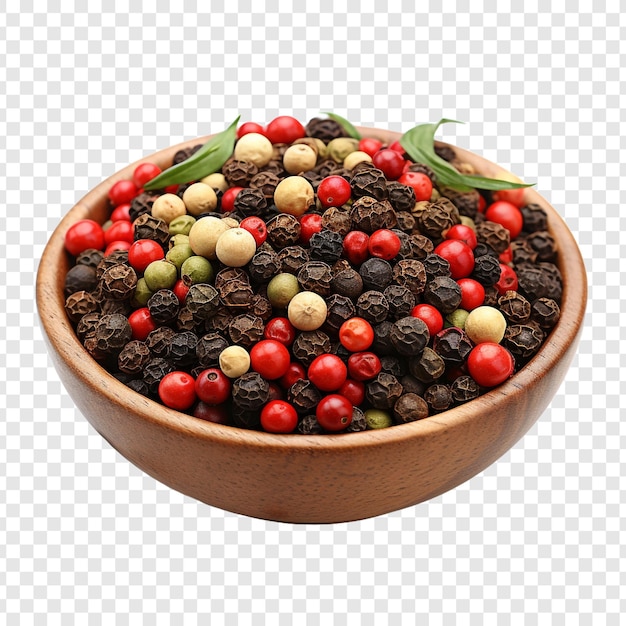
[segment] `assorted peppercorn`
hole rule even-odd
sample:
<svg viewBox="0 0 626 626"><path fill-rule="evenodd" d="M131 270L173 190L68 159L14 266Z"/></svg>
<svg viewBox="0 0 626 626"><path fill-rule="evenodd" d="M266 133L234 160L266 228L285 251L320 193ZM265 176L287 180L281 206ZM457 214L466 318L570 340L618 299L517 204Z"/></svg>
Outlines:
<svg viewBox="0 0 626 626"><path fill-rule="evenodd" d="M352 139L335 120L314 118L305 126L290 116L280 116L265 127L250 121L239 128L233 154L214 175L156 191L142 190L162 169L148 162L136 167L131 180L115 182L110 191L111 219L104 225L82 219L68 230L64 244L75 260L64 281L65 310L86 350L105 368L132 390L199 419L275 433L324 434L377 429L424 419L471 400L510 377L535 355L560 318L561 276L556 263L558 248L548 229L546 212L538 205L491 200L490 194L445 188L427 165L410 161L400 145L386 146L374 138ZM465 167L451 148L436 145L437 153L463 172ZM201 147L177 152L172 164L182 163Z"/></svg>

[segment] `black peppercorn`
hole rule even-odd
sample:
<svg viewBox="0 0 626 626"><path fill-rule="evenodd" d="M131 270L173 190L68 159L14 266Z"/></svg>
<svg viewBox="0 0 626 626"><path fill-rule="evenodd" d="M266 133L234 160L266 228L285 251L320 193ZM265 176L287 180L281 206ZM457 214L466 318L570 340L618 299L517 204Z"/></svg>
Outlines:
<svg viewBox="0 0 626 626"><path fill-rule="evenodd" d="M100 250L91 248L79 253L76 257L76 265L84 265L96 269L101 260L104 258L104 253Z"/></svg>
<svg viewBox="0 0 626 626"><path fill-rule="evenodd" d="M475 258L473 270L471 274L471 277L485 287L494 285L500 280L501 271L500 262L498 258L489 254L486 254L479 257Z"/></svg>
<svg viewBox="0 0 626 626"><path fill-rule="evenodd" d="M121 300L103 299L100 303L100 311L102 315L109 314L120 314L128 317L132 311L132 308L129 300Z"/></svg>
<svg viewBox="0 0 626 626"><path fill-rule="evenodd" d="M218 291L225 285L232 282L242 282L249 283L249 276L243 268L227 267L218 272L215 277L214 286Z"/></svg>
<svg viewBox="0 0 626 626"><path fill-rule="evenodd" d="M180 307L180 303L175 293L168 289L160 289L151 296L147 303L147 307L152 317L157 324L167 324L176 318Z"/></svg>
<svg viewBox="0 0 626 626"><path fill-rule="evenodd" d="M319 329L314 331L305 331L298 334L293 343L291 349L296 360L300 362L303 366L308 367L317 356L331 352L331 342L329 336L324 332Z"/></svg>
<svg viewBox="0 0 626 626"><path fill-rule="evenodd" d="M237 405L233 405L233 409L231 413L232 424L236 427L248 430L260 430L261 428L260 410L257 409L243 410ZM268 398L269 400L269 393Z"/></svg>
<svg viewBox="0 0 626 626"><path fill-rule="evenodd" d="M322 215L322 229L332 231L339 233L344 238L352 229L352 222L349 209L342 207L331 207L326 209Z"/></svg>
<svg viewBox="0 0 626 626"><path fill-rule="evenodd" d="M179 368L187 368L194 364L196 360L196 350L198 342L198 338L196 334L190 331L184 331L175 334L170 343L168 358Z"/></svg>
<svg viewBox="0 0 626 626"><path fill-rule="evenodd" d="M327 312L326 320L322 328L330 335L337 335L343 323L354 316L356 312L355 305L349 297L337 294L333 294L326 300Z"/></svg>
<svg viewBox="0 0 626 626"><path fill-rule="evenodd" d="M360 296L363 291L363 282L359 273L355 270L351 268L340 271L331 279L331 291L338 294L347 296L353 300L355 300Z"/></svg>
<svg viewBox="0 0 626 626"><path fill-rule="evenodd" d="M385 320L380 323L373 326L374 334L374 340L370 349L380 356L395 354L394 353L395 351L390 339L390 333L393 326L393 322Z"/></svg>
<svg viewBox="0 0 626 626"><path fill-rule="evenodd" d="M204 334L198 341L196 347L196 357L200 366L204 368L216 367L219 362L219 354L229 346L228 341L222 336L215 332Z"/></svg>
<svg viewBox="0 0 626 626"><path fill-rule="evenodd" d="M457 208L460 215L474 219L478 211L480 193L475 189L467 192L463 192L447 187L439 187L439 188L441 195L451 201Z"/></svg>
<svg viewBox="0 0 626 626"><path fill-rule="evenodd" d="M431 180L434 183L438 180L434 172L430 167L425 164L421 163L411 163L409 166L407 171L421 173L426 174Z"/></svg>
<svg viewBox="0 0 626 626"><path fill-rule="evenodd" d="M548 227L547 213L540 205L532 203L521 207L522 218L523 216L523 231L530 233L537 231L545 231Z"/></svg>
<svg viewBox="0 0 626 626"><path fill-rule="evenodd" d="M402 394L403 390L402 386L396 377L388 373L381 372L372 380L366 383L366 397L369 403L375 408L383 410L391 409Z"/></svg>
<svg viewBox="0 0 626 626"><path fill-rule="evenodd" d="M410 393L416 394L421 396L425 390L427 385L418 380L410 374L405 374L399 379L402 385L405 394Z"/></svg>
<svg viewBox="0 0 626 626"><path fill-rule="evenodd" d="M422 319L411 316L407 316L396 321L393 325L390 331L389 337L397 353L401 355L414 357L420 354L426 346L430 338L428 327Z"/></svg>
<svg viewBox="0 0 626 626"><path fill-rule="evenodd" d="M185 304L195 317L200 320L206 320L216 314L220 306L220 299L217 290L211 285L207 283L198 283L191 286L188 292L185 300Z"/></svg>
<svg viewBox="0 0 626 626"><path fill-rule="evenodd" d="M485 243L478 243L477 244L473 251L475 259L476 259L484 255L490 255L498 259L499 255L495 250Z"/></svg>
<svg viewBox="0 0 626 626"><path fill-rule="evenodd" d="M292 404L298 413L305 414L315 409L315 408L322 398L322 394L309 379L299 379L287 390L287 401Z"/></svg>
<svg viewBox="0 0 626 626"><path fill-rule="evenodd" d="M442 233L461 221L459 212L457 208L451 201L446 198L440 198L435 202L421 202L416 204L412 212L416 219L417 227L420 233L427 236L436 243L440 242L443 238Z"/></svg>
<svg viewBox="0 0 626 626"><path fill-rule="evenodd" d="M453 403L459 404L467 402L476 398L480 395L480 387L472 377L467 375L461 375L454 380L450 385L450 389L452 396Z"/></svg>
<svg viewBox="0 0 626 626"><path fill-rule="evenodd" d="M297 433L305 435L313 435L322 434L323 430L316 417L314 414L310 414L303 417L299 422L297 428Z"/></svg>
<svg viewBox="0 0 626 626"><path fill-rule="evenodd" d="M362 263L359 269L359 273L362 279L363 285L363 289L368 290L373 290L382 291L391 283L393 276L393 272L391 264L386 260L376 257L371 257Z"/></svg>
<svg viewBox="0 0 626 626"><path fill-rule="evenodd" d="M369 290L360 295L356 303L357 315L363 318L372 324L379 324L385 320L389 313L389 305L383 293L373 290Z"/></svg>
<svg viewBox="0 0 626 626"><path fill-rule="evenodd" d="M528 241L524 239L518 239L511 242L510 248L512 261L514 265L517 265L525 263L535 264L537 262L538 254L532 247Z"/></svg>
<svg viewBox="0 0 626 626"><path fill-rule="evenodd" d="M171 362L163 358L154 358L144 367L143 374L143 381L147 384L150 395L154 397L158 396L158 386L163 377L175 369Z"/></svg>
<svg viewBox="0 0 626 626"><path fill-rule="evenodd" d="M150 239L155 241L161 245L166 250L170 238L169 225L163 220L154 217L147 213L137 218L133 223L134 231L134 240Z"/></svg>
<svg viewBox="0 0 626 626"><path fill-rule="evenodd" d="M276 248L286 248L284 247L295 245L299 239L301 230L300 224L298 220L295 216L286 213L282 213L270 219L267 223L267 237L270 244Z"/></svg>
<svg viewBox="0 0 626 626"><path fill-rule="evenodd" d="M406 212L409 216L416 203L416 198L414 190L411 186L402 184L396 181L387 182L388 199L391 205L396 212ZM415 221L413 217L413 224L410 230L415 226Z"/></svg>
<svg viewBox="0 0 626 626"><path fill-rule="evenodd" d="M97 342L97 349L101 352L107 354L119 353L123 348L132 338L132 330L129 321L124 315L118 314L113 314L109 315L103 315L98 322L95 329L95 335Z"/></svg>
<svg viewBox="0 0 626 626"><path fill-rule="evenodd" d="M331 292L331 282L333 277L330 265L322 261L309 261L302 266L297 275L298 282L302 290L307 291L311 291L323 297L329 296Z"/></svg>
<svg viewBox="0 0 626 626"><path fill-rule="evenodd" d="M508 291L498 298L498 307L501 312L509 324L518 324L526 322L530 318L531 312L531 305L522 294L516 291Z"/></svg>
<svg viewBox="0 0 626 626"><path fill-rule="evenodd" d="M423 294L424 301L438 309L443 315L447 315L459 307L462 295L460 287L456 281L449 277L443 276L438 276L426 284Z"/></svg>
<svg viewBox="0 0 626 626"><path fill-rule="evenodd" d="M118 367L121 372L133 375L138 375L142 373L145 367L152 358L152 355L147 345L143 341L133 340L127 343L118 355Z"/></svg>
<svg viewBox="0 0 626 626"><path fill-rule="evenodd" d="M250 411L257 410L268 401L270 392L269 383L256 372L249 372L234 380L232 388L232 394L233 402L237 407L246 411Z"/></svg>
<svg viewBox="0 0 626 626"><path fill-rule="evenodd" d="M119 263L109 268L103 274L101 280L102 292L105 297L112 300L128 300L134 293L138 278L134 269L128 265Z"/></svg>
<svg viewBox="0 0 626 626"><path fill-rule="evenodd" d="M427 404L431 413L439 413L448 409L453 401L451 390L446 384L437 383L428 387L425 391L423 397Z"/></svg>
<svg viewBox="0 0 626 626"><path fill-rule="evenodd" d="M541 328L545 331L552 329L556 324L560 318L560 308L557 302L550 298L539 298L532 303L531 308L531 318L538 323Z"/></svg>
<svg viewBox="0 0 626 626"><path fill-rule="evenodd" d="M397 227L399 229L407 234L412 234L416 227L416 221L414 216L408 211L397 211L396 209Z"/></svg>
<svg viewBox="0 0 626 626"><path fill-rule="evenodd" d="M397 224L397 218L394 210L390 203L386 200L378 200L370 196L364 196L353 202L350 212L353 228L370 234L379 229L389 229L394 228Z"/></svg>
<svg viewBox="0 0 626 626"><path fill-rule="evenodd" d="M351 422L344 432L359 432L363 431L367 429L367 423L364 412L358 407L353 406L352 418Z"/></svg>
<svg viewBox="0 0 626 626"><path fill-rule="evenodd" d="M95 331L98 322L101 316L99 312L86 313L81 317L76 327L76 333L80 341L83 342L88 335L93 335Z"/></svg>
<svg viewBox="0 0 626 626"><path fill-rule="evenodd" d="M139 378L133 379L127 382L126 384L129 388L135 392L140 394L146 397L150 397L150 392L149 387L145 380Z"/></svg>
<svg viewBox="0 0 626 626"><path fill-rule="evenodd" d="M396 320L410 315L413 308L416 304L416 296L407 287L393 284L386 287L383 293L389 304L389 319Z"/></svg>
<svg viewBox="0 0 626 626"><path fill-rule="evenodd" d="M319 139L326 143L330 142L333 139L341 137L347 137L348 135L341 124L330 118L312 118L305 127L306 136Z"/></svg>
<svg viewBox="0 0 626 626"><path fill-rule="evenodd" d="M203 321L195 318L190 310L185 306L181 306L178 311L175 321L175 326L177 330L181 332L184 331L200 332L203 327Z"/></svg>
<svg viewBox="0 0 626 626"><path fill-rule="evenodd" d="M230 187L249 187L250 182L254 176L259 172L258 167L254 163L235 159L231 157L222 167L221 171Z"/></svg>
<svg viewBox="0 0 626 626"><path fill-rule="evenodd" d="M276 173L269 171L261 170L250 179L250 188L260 190L268 201L272 201L276 186L278 185L281 179Z"/></svg>
<svg viewBox="0 0 626 626"><path fill-rule="evenodd" d="M530 302L543 297L549 297L550 289L550 279L539 265L522 264L515 268L518 280L518 289Z"/></svg>
<svg viewBox="0 0 626 626"><path fill-rule="evenodd" d="M380 357L381 371L394 375L399 379L407 373L407 367L406 360L390 355L385 355Z"/></svg>
<svg viewBox="0 0 626 626"><path fill-rule="evenodd" d="M168 358L170 343L176 333L171 327L163 326L155 329L149 333L145 341L146 345L149 349L153 357L160 358Z"/></svg>
<svg viewBox="0 0 626 626"><path fill-rule="evenodd" d="M223 307L219 309L217 313L212 317L204 321L204 329L206 333L211 333L215 332L226 337L228 334L228 326L235 315L233 311L244 309L236 309Z"/></svg>
<svg viewBox="0 0 626 626"><path fill-rule="evenodd" d="M129 216L132 223L138 218L146 214L150 214L151 212L153 203L159 196L159 194L154 192L143 192L139 194L131 201L129 211Z"/></svg>
<svg viewBox="0 0 626 626"><path fill-rule="evenodd" d="M405 259L397 262L393 268L392 277L395 284L407 288L410 292L416 296L423 292L427 283L427 273L425 264L421 261L414 259Z"/></svg>
<svg viewBox="0 0 626 626"><path fill-rule="evenodd" d="M339 260L343 251L343 238L340 233L330 230L322 230L313 234L309 241L309 253L312 260L324 261L330 264L332 264Z"/></svg>
<svg viewBox="0 0 626 626"><path fill-rule="evenodd" d="M249 310L250 313L260 318L266 323L273 315L273 310L271 302L266 297L256 293L252 298Z"/></svg>
<svg viewBox="0 0 626 626"><path fill-rule="evenodd" d="M281 272L297 275L300 270L306 263L310 261L310 256L308 251L299 245L285 247L278 252L278 257L281 264Z"/></svg>
<svg viewBox="0 0 626 626"><path fill-rule="evenodd" d="M427 281L430 281L437 277L447 277L451 276L450 265L446 259L433 252L434 253L428 253L422 261L421 260L425 272Z"/></svg>
<svg viewBox="0 0 626 626"><path fill-rule="evenodd" d="M443 359L447 366L455 367L463 364L474 346L463 330L457 327L449 327L436 334L433 339L433 350Z"/></svg>
<svg viewBox="0 0 626 626"><path fill-rule="evenodd" d="M72 294L65 300L65 310L68 316L74 323L78 323L84 315L99 311L100 305L94 296L90 292L80 291Z"/></svg>
<svg viewBox="0 0 626 626"><path fill-rule="evenodd" d="M254 293L250 283L239 280L234 280L221 284L217 290L219 296L218 301L221 300L225 307L234 312L239 312L246 311L250 308Z"/></svg>
<svg viewBox="0 0 626 626"><path fill-rule="evenodd" d="M354 198L370 197L379 201L388 199L387 181L383 172L376 168L369 168L359 170L352 176L350 181L352 188L352 193Z"/></svg>
<svg viewBox="0 0 626 626"><path fill-rule="evenodd" d="M541 262L552 261L556 256L557 249L555 240L549 232L545 231L535 231L527 236L525 240L530 247L537 253L537 259Z"/></svg>
<svg viewBox="0 0 626 626"><path fill-rule="evenodd" d="M422 353L417 357L409 359L409 370L412 376L416 378L420 382L429 384L433 382L443 375L445 370L446 364L442 357L429 347L425 347Z"/></svg>
<svg viewBox="0 0 626 626"><path fill-rule="evenodd" d="M235 316L231 321L228 327L228 333L232 343L236 344L248 349L263 338L264 326L263 320L260 317L247 313Z"/></svg>
<svg viewBox="0 0 626 626"><path fill-rule="evenodd" d="M500 254L506 251L510 244L510 234L509 230L500 224L486 220L476 225L476 234L478 242L486 244L492 248L499 254Z"/></svg>
<svg viewBox="0 0 626 626"><path fill-rule="evenodd" d="M508 349L517 361L525 361L531 358L540 348L544 340L545 336L542 330L537 326L528 323L508 326L506 330L501 344Z"/></svg>
<svg viewBox="0 0 626 626"><path fill-rule="evenodd" d="M64 294L66 297L78 291L84 291L91 292L96 288L98 281L95 267L85 264L77 264L68 271L65 277Z"/></svg>
<svg viewBox="0 0 626 626"><path fill-rule="evenodd" d="M429 414L429 408L427 402L420 396L414 393L405 393L399 397L393 406L393 416L396 423L401 424L412 422L426 418Z"/></svg>
<svg viewBox="0 0 626 626"><path fill-rule="evenodd" d="M277 274L281 272L281 262L277 253L269 247L263 249L259 248L251 260L248 266L248 271L251 279L257 283L266 283Z"/></svg>

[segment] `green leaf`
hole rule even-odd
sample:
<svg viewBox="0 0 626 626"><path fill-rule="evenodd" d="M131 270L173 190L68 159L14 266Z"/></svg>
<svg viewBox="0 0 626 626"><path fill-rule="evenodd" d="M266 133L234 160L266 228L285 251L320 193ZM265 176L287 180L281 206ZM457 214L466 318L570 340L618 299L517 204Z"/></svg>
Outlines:
<svg viewBox="0 0 626 626"><path fill-rule="evenodd" d="M463 175L449 163L436 154L434 148L434 136L439 126L445 123L463 123L456 120L443 118L436 124L425 124L419 125L408 131L400 138L400 143L411 159L429 166L437 176L437 181L441 184L462 191L469 191L475 188L495 191L500 190L531 187L534 183L529 184L489 178L475 175Z"/></svg>
<svg viewBox="0 0 626 626"><path fill-rule="evenodd" d="M326 115L335 121L339 123L342 127L348 134L352 138L359 140L362 138L358 130L346 119L334 113L326 112Z"/></svg>
<svg viewBox="0 0 626 626"><path fill-rule="evenodd" d="M225 130L211 138L195 153L189 158L182 162L167 169L143 186L145 190L161 189L170 185L187 183L198 180L218 171L232 154L236 138L237 125L240 118L239 115Z"/></svg>

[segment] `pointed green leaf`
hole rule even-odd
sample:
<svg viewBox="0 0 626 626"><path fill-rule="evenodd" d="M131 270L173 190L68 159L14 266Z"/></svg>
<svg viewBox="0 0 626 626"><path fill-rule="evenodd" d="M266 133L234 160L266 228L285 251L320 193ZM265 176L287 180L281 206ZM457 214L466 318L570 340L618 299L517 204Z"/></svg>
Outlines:
<svg viewBox="0 0 626 626"><path fill-rule="evenodd" d="M145 190L161 189L170 185L187 183L198 180L218 171L232 154L236 138L237 125L240 117L239 115L225 130L210 139L195 153L189 158L182 162L167 169L143 186Z"/></svg>
<svg viewBox="0 0 626 626"><path fill-rule="evenodd" d="M352 138L359 140L362 138L358 130L346 119L334 113L326 112L326 115L335 121L339 123L342 127L348 134Z"/></svg>

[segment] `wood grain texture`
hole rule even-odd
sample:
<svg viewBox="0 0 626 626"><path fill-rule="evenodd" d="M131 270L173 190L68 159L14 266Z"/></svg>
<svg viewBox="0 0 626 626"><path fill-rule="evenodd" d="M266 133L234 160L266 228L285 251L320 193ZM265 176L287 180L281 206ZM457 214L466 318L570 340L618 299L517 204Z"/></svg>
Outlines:
<svg viewBox="0 0 626 626"><path fill-rule="evenodd" d="M175 146L128 166L92 190L67 214L53 234L43 254L37 277L37 304L46 343L62 383L86 419L120 453L139 468L168 486L210 505L249 516L294 523L332 523L372 517L417 504L452 489L485 469L511 448L539 418L562 383L579 341L587 297L586 271L577 244L561 217L534 189L525 190L526 201L540 204L548 211L550 231L559 245L559 264L564 284L561 319L538 354L514 378L472 402L424 420L379 431L322 436L280 435L248 431L210 423L170 410L131 391L94 362L78 341L64 311L63 283L70 261L62 246L65 233L74 222L87 217L103 222L107 212L106 192L117 179L129 178L138 163L148 161L167 166L176 150L206 140L207 136ZM464 160L472 163L479 173L493 178L505 171L474 154L455 148ZM398 138L398 133L360 127L363 136L375 136L388 143Z"/></svg>

